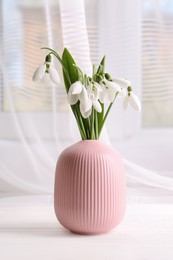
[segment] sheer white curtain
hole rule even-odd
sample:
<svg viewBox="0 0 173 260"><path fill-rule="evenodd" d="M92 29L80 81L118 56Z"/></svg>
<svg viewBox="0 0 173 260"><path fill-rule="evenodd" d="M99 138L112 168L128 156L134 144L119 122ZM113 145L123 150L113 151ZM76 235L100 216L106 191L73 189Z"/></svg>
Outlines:
<svg viewBox="0 0 173 260"><path fill-rule="evenodd" d="M119 1L115 1L107 0L105 9L105 1L101 1L99 6L100 10L99 25L100 31L99 35L100 43L100 53L107 53L107 66L112 75L115 76L125 77L131 80L135 92L142 98L143 84L142 80L143 72L142 73L143 66L142 62L143 58L143 44L145 40L147 46L147 40L150 35L146 35L148 31L147 29L144 35L143 28L143 24L147 17L143 16L145 5L149 3L157 14L157 22L162 25L163 21L162 11L160 8L161 1L157 0L142 1L136 0L132 2L127 0ZM115 105L109 119L108 124L110 131L110 136L116 139L121 138L126 138L137 135L142 128L141 118L141 114L134 114L134 111L128 111L123 114L121 106L117 106ZM173 179L166 177L163 172L161 176L156 172L147 169L125 159L126 175L129 184L136 183L138 187L141 185L141 191L143 187L148 187L159 188L167 190L173 190ZM140 155L144 157L145 153ZM170 24L170 16L169 18L169 26ZM111 123L116 121L116 124Z"/></svg>
<svg viewBox="0 0 173 260"><path fill-rule="evenodd" d="M2 70L3 89L1 97L2 99L2 106L1 117L4 124L1 134L1 151L2 155L0 161L0 188L2 192L13 192L52 193L54 179L55 165L59 154L71 138L71 144L74 140L80 140L77 128L73 126L73 116L69 115L63 83L58 89L46 81L36 84L31 81L33 71L43 60L45 52L41 55L40 47L45 46L57 49L61 54L64 46L69 48L78 64L86 73L91 74L91 66L89 46L85 20L85 15L84 2L79 0L75 0L71 5L69 1L50 1L46 0L38 1L37 6L30 0L24 2L15 0L3 1L3 12L4 17L3 21L2 46L4 49L4 60L1 64ZM14 18L12 22L7 13L8 9ZM14 29L16 25L20 33L15 33ZM12 48L11 40L16 43ZM71 129L71 131L66 130L64 135L64 129ZM10 57L9 50L12 54ZM21 82L18 82L18 77ZM21 46L16 45L20 43Z"/></svg>
<svg viewBox="0 0 173 260"><path fill-rule="evenodd" d="M143 112L144 124L147 128L148 126L159 127L173 127L173 119L172 115L173 107L173 89L171 83L173 79L173 53L172 49L173 41L173 0L159 1L154 0L150 1L145 0L143 3L143 63L143 94L144 108Z"/></svg>
<svg viewBox="0 0 173 260"><path fill-rule="evenodd" d="M100 12L99 23L100 30L99 34L100 44L100 54L104 52L107 56L107 68L110 72L113 77L122 77L130 79L134 89L138 96L141 96L141 66L142 68L141 59L141 48L142 44L141 39L142 32L141 31L141 21L142 23L141 7L142 1L134 0L133 2L125 0L121 1L114 1L110 0L106 1L106 9L105 6L105 2L104 0L100 2ZM140 117L139 113L134 114L134 111L128 110L127 113L122 113L122 105L117 105L119 106L114 106L112 116L114 116L119 123L113 125L111 131L114 131L114 137L121 138L132 135L139 131L140 123Z"/></svg>
<svg viewBox="0 0 173 260"><path fill-rule="evenodd" d="M53 2L49 5L51 1L38 1L36 5L31 1L22 1L10 0L2 2L3 14L2 27L3 25L2 35L3 59L1 64L2 70L2 80L3 86L1 98L2 102L1 117L3 128L1 132L2 137L1 142L0 178L1 182L0 188L2 192L34 192L51 193L53 189L54 172L56 159L60 150L58 130L59 125L56 120L60 120L56 115L56 102L59 103L56 97L57 92L47 81L35 86L31 81L33 70L43 59L45 53L40 54L40 47L45 46L55 47L61 50L62 46L62 39L60 27L59 6ZM54 144L44 141L48 138L52 138ZM58 44L53 34L55 32L58 39ZM63 97L61 89L58 94ZM21 82L16 82L19 77ZM13 18L9 17L9 12Z"/></svg>
<svg viewBox="0 0 173 260"><path fill-rule="evenodd" d="M106 52L107 56L107 67L113 76L127 77L131 80L137 93L141 94L141 45L142 41L141 32L141 1L135 0L132 6L129 0L117 1L107 0L105 9L105 1L83 1L79 0L71 1L66 0L56 1L40 0L33 6L33 1L5 0L1 2L3 9L2 29L2 50L1 71L2 76L1 83L1 109L0 118L1 122L0 173L0 186L1 194L21 192L38 193L53 193L54 174L56 161L60 152L66 146L79 139L77 128L73 118L68 109L63 85L57 88L44 81L35 85L31 80L34 69L42 63L45 53L40 51L40 47L45 46L54 47L60 54L64 46L68 47L74 56L77 62L87 73L91 73L91 60L97 62ZM168 190L173 190L173 179L162 176L125 160L127 180L130 185L136 187L140 184L146 186ZM140 114L134 116L134 112L129 111L125 115L119 104L115 104L108 122L108 129L113 128L114 138L123 138L138 132L140 128ZM109 142L108 134L104 131L102 138ZM10 11L14 19L6 14ZM60 66L57 65L60 73Z"/></svg>

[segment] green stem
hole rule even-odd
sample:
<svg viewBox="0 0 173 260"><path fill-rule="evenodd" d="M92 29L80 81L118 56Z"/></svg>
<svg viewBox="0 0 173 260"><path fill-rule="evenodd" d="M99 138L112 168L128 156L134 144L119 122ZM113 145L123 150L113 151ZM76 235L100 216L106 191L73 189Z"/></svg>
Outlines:
<svg viewBox="0 0 173 260"><path fill-rule="evenodd" d="M85 133L83 131L78 118L77 112L74 108L74 111L72 108L75 118L76 118L76 122L77 122L80 133L83 140L87 139L86 138Z"/></svg>
<svg viewBox="0 0 173 260"><path fill-rule="evenodd" d="M87 136L83 122L81 114L79 112L79 121L83 132L85 137L84 139L87 139Z"/></svg>
<svg viewBox="0 0 173 260"><path fill-rule="evenodd" d="M42 47L41 49L49 50L51 53L49 54L52 54L58 59L62 66L63 66L63 63L61 58L58 54L57 52L50 48L46 47Z"/></svg>
<svg viewBox="0 0 173 260"><path fill-rule="evenodd" d="M92 120L91 125L91 140L94 140L95 139L94 126L94 108L92 108L92 112L91 117Z"/></svg>
<svg viewBox="0 0 173 260"><path fill-rule="evenodd" d="M88 128L85 129L87 138L86 137L87 140L90 139L90 133Z"/></svg>
<svg viewBox="0 0 173 260"><path fill-rule="evenodd" d="M72 110L76 119L76 121L78 125L81 136L83 140L87 139L86 133L84 128L83 123L81 119L81 115L77 113L77 110L73 108L72 109Z"/></svg>
<svg viewBox="0 0 173 260"><path fill-rule="evenodd" d="M88 139L90 139L90 123L89 118L86 118L86 119L82 117L82 119L84 126L87 138Z"/></svg>
<svg viewBox="0 0 173 260"><path fill-rule="evenodd" d="M118 92L117 92L113 101L109 106L104 117L102 122L101 123L100 127L99 128L98 138L99 138L103 127L108 115L115 100L118 94Z"/></svg>
<svg viewBox="0 0 173 260"><path fill-rule="evenodd" d="M101 132L104 124L108 115L113 104L113 101L109 106L104 117L99 129L98 137L100 137Z"/></svg>
<svg viewBox="0 0 173 260"><path fill-rule="evenodd" d="M98 138L98 115L97 111L93 112L95 113L95 136L97 140Z"/></svg>
<svg viewBox="0 0 173 260"><path fill-rule="evenodd" d="M98 122L98 133L100 130L101 125L104 115L104 104L100 102L102 109L101 113L99 113L97 114Z"/></svg>

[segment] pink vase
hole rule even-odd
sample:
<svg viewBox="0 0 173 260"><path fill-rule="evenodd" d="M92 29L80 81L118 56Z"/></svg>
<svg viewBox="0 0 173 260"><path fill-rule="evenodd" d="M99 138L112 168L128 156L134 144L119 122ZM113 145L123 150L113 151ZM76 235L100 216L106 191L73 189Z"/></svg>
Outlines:
<svg viewBox="0 0 173 260"><path fill-rule="evenodd" d="M63 151L60 156L57 163L55 179L54 204L56 216L61 224L66 228L73 232L83 234L95 234L107 232L119 224L123 217L125 211L126 197L126 189L124 172L124 168L121 156L114 150L105 144L98 140L84 140L73 145Z"/></svg>

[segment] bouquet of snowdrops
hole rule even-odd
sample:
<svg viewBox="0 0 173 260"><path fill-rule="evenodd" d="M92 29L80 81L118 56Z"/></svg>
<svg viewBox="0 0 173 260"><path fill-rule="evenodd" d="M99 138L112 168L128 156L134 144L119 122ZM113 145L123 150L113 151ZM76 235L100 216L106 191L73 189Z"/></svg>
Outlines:
<svg viewBox="0 0 173 260"><path fill-rule="evenodd" d="M49 54L46 56L44 64L39 67L35 72L33 76L34 81L42 79L44 77L45 73L49 75L51 81L57 85L61 84L60 83L59 76L57 70L52 66L51 61L51 56L54 55L62 65L62 69L65 87L66 89L68 102L71 106L71 108L76 119L81 136L83 140L91 139L92 140L98 140L100 135L106 119L115 100L117 96L121 96L123 100L123 106L125 110L129 104L136 110L141 111L141 105L140 101L137 96L133 93L132 89L131 84L127 79L122 78L112 79L110 75L105 70L105 55L100 63L98 67L93 66L93 70L92 77L85 74L82 71L76 64L75 61L70 53L67 48L65 48L61 57L52 49L45 47L41 49L45 49L49 51ZM105 112L105 103L109 102L107 108Z"/></svg>

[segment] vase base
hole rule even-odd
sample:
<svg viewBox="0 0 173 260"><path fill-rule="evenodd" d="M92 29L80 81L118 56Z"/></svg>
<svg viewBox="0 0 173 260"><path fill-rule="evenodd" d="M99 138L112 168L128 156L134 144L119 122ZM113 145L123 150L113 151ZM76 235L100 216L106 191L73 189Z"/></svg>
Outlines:
<svg viewBox="0 0 173 260"><path fill-rule="evenodd" d="M70 230L71 233L78 235L89 235L93 236L96 235L100 235L105 234L110 232L111 230L106 231L94 232L86 232L78 231Z"/></svg>

